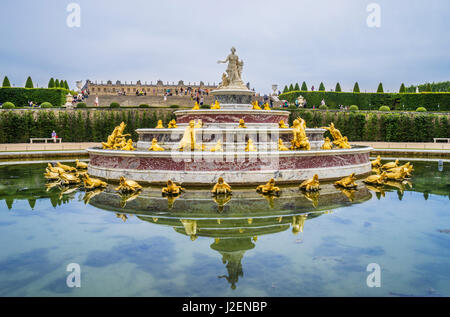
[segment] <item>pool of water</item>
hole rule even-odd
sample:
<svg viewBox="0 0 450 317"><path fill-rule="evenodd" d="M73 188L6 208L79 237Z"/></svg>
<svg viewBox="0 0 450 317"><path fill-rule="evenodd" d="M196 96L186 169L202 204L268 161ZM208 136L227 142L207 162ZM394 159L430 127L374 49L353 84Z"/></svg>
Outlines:
<svg viewBox="0 0 450 317"><path fill-rule="evenodd" d="M342 192L330 184L323 184L319 195L304 196L297 188L284 188L281 197L272 199L260 196L251 189L236 189L231 199L213 200L207 190L190 190L174 201L161 198L159 188L145 188L140 197L119 197L112 184L104 191L86 193L76 188L47 187L43 174L46 164L0 165L0 296L450 296L450 162L413 161L415 171L409 184L392 183L380 189L367 187L358 181L358 192ZM81 288L69 288L66 283L69 263L78 263L81 269ZM380 287L367 287L367 265L377 263L381 270Z"/></svg>

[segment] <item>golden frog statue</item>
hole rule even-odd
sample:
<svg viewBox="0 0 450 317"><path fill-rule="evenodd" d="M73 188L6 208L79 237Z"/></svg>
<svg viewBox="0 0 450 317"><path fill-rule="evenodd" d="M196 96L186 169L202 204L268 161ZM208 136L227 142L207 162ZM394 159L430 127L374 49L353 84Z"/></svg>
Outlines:
<svg viewBox="0 0 450 317"><path fill-rule="evenodd" d="M62 169L66 172L76 172L77 170L76 168L66 165L62 164L59 162L56 163L57 167L58 167Z"/></svg>
<svg viewBox="0 0 450 317"><path fill-rule="evenodd" d="M59 172L60 182L61 185L66 185L79 184L81 181L78 177L72 174Z"/></svg>
<svg viewBox="0 0 450 317"><path fill-rule="evenodd" d="M158 129L164 129L163 122L162 120L158 120L157 125L155 128Z"/></svg>
<svg viewBox="0 0 450 317"><path fill-rule="evenodd" d="M278 141L278 150L281 151L289 151L289 147L288 149L283 143L282 139L280 138Z"/></svg>
<svg viewBox="0 0 450 317"><path fill-rule="evenodd" d="M180 186L176 185L173 181L169 180L168 179L167 186L167 187L162 188L162 194L165 195L179 195L180 193L185 191L185 189Z"/></svg>
<svg viewBox="0 0 450 317"><path fill-rule="evenodd" d="M117 148L116 144L122 142L125 138L126 137L131 135L129 134L123 134L123 133L125 129L126 125L123 121L121 124L114 129L113 133L109 136L108 137L107 142L102 142L103 149L117 149Z"/></svg>
<svg viewBox="0 0 450 317"><path fill-rule="evenodd" d="M224 194L231 194L232 190L231 191L231 186L226 183L222 177L219 177L218 182L216 183L211 191L213 193L217 195Z"/></svg>
<svg viewBox="0 0 450 317"><path fill-rule="evenodd" d="M126 151L133 151L137 150L133 147L133 143L132 139L129 139L124 147L121 148L121 150Z"/></svg>
<svg viewBox="0 0 450 317"><path fill-rule="evenodd" d="M388 170L398 167L399 160L397 159L396 158L395 162L390 162L383 165L381 167L382 170Z"/></svg>
<svg viewBox="0 0 450 317"><path fill-rule="evenodd" d="M407 171L403 169L402 170L394 172L392 172L392 170L387 171L386 174L386 179L391 180L399 181L403 181L406 177Z"/></svg>
<svg viewBox="0 0 450 317"><path fill-rule="evenodd" d="M264 185L259 185L256 190L256 191L262 194L279 194L280 192L280 188L275 186L275 181L273 178L269 180L269 182Z"/></svg>
<svg viewBox="0 0 450 317"><path fill-rule="evenodd" d="M127 180L124 176L120 177L120 182L119 186L114 190L124 193L126 193L140 191L142 188L143 187L136 182L132 180Z"/></svg>
<svg viewBox="0 0 450 317"><path fill-rule="evenodd" d="M245 121L242 119L240 119L238 128L247 128L245 124Z"/></svg>
<svg viewBox="0 0 450 317"><path fill-rule="evenodd" d="M326 150L331 150L333 149L333 145L331 141L327 136L324 141L324 143L321 148L321 149Z"/></svg>
<svg viewBox="0 0 450 317"><path fill-rule="evenodd" d="M217 110L221 109L220 104L217 99L214 104L211 108L213 110Z"/></svg>
<svg viewBox="0 0 450 317"><path fill-rule="evenodd" d="M352 174L342 179L335 182L335 185L348 189L352 189L357 188L357 184L355 183L356 177L355 178L355 173L352 173Z"/></svg>
<svg viewBox="0 0 450 317"><path fill-rule="evenodd" d="M407 162L407 163L399 167L393 168L388 170L388 172L396 173L397 172L405 171L407 177L411 177L413 169L413 165L410 164L410 162Z"/></svg>
<svg viewBox="0 0 450 317"><path fill-rule="evenodd" d="M319 179L317 174L315 174L312 179L305 180L305 181L300 184L299 188L307 192L320 190L320 184Z"/></svg>
<svg viewBox="0 0 450 317"><path fill-rule="evenodd" d="M77 158L76 163L76 168L79 169L88 169L88 164L84 162L80 162Z"/></svg>
<svg viewBox="0 0 450 317"><path fill-rule="evenodd" d="M218 140L218 141L215 146L213 146L210 150L210 152L223 152L223 148L222 145L221 140Z"/></svg>
<svg viewBox="0 0 450 317"><path fill-rule="evenodd" d="M284 120L281 120L279 123L279 128L281 129L290 128L285 124Z"/></svg>
<svg viewBox="0 0 450 317"><path fill-rule="evenodd" d="M194 110L200 110L200 108L198 102L195 102L195 106L191 109Z"/></svg>
<svg viewBox="0 0 450 317"><path fill-rule="evenodd" d="M253 141L252 139L249 139L245 148L245 152L256 152L257 150L258 149L254 146Z"/></svg>
<svg viewBox="0 0 450 317"><path fill-rule="evenodd" d="M293 121L293 140L291 141L292 147L291 145L291 150L309 150L311 149L309 141L306 135L306 121L299 117Z"/></svg>
<svg viewBox="0 0 450 317"><path fill-rule="evenodd" d="M174 119L170 121L168 125L169 130L170 129L173 129L178 127L176 122Z"/></svg>
<svg viewBox="0 0 450 317"><path fill-rule="evenodd" d="M386 172L384 172L380 175L372 175L366 178L363 182L367 184L376 185L383 185L386 179Z"/></svg>
<svg viewBox="0 0 450 317"><path fill-rule="evenodd" d="M258 105L258 101L254 100L256 101L252 102L252 110L262 110L262 108Z"/></svg>
<svg viewBox="0 0 450 317"><path fill-rule="evenodd" d="M54 172L47 170L45 174L44 172L44 177L49 181L55 181L60 180L59 174L58 172Z"/></svg>
<svg viewBox="0 0 450 317"><path fill-rule="evenodd" d="M86 173L85 175L84 173L83 179L84 187L89 190L90 189L105 188L107 187L107 183L99 179L93 178L92 178Z"/></svg>
<svg viewBox="0 0 450 317"><path fill-rule="evenodd" d="M63 172L64 174L65 170L59 167L54 167L49 163L48 162L48 167L46 169L47 174L49 172L57 173L62 172Z"/></svg>
<svg viewBox="0 0 450 317"><path fill-rule="evenodd" d="M194 120L191 120L185 130L183 137L180 141L179 146L179 151L183 151L188 150L188 151L201 150L203 151L205 149L205 145L199 145L196 143L195 124Z"/></svg>
<svg viewBox="0 0 450 317"><path fill-rule="evenodd" d="M376 159L372 161L371 162L372 168L378 168L382 166L381 160L381 156L378 155Z"/></svg>
<svg viewBox="0 0 450 317"><path fill-rule="evenodd" d="M156 138L153 138L152 143L153 144L149 147L148 151L164 151L166 150L162 147L158 145L157 140Z"/></svg>

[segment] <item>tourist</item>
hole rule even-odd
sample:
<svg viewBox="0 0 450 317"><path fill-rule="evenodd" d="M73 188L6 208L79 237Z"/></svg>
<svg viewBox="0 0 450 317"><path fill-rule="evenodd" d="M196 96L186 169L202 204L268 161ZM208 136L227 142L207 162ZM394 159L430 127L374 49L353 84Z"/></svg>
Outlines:
<svg viewBox="0 0 450 317"><path fill-rule="evenodd" d="M311 89L311 91L314 91L314 84Z"/></svg>
<svg viewBox="0 0 450 317"><path fill-rule="evenodd" d="M167 100L167 95L165 92L164 97L164 102L168 101Z"/></svg>
<svg viewBox="0 0 450 317"><path fill-rule="evenodd" d="M202 106L204 102L204 100L203 95L200 99L200 105Z"/></svg>
<svg viewBox="0 0 450 317"><path fill-rule="evenodd" d="M295 105L298 109L299 105L299 102L297 98L295 101Z"/></svg>
<svg viewBox="0 0 450 317"><path fill-rule="evenodd" d="M54 143L56 143L57 135L55 131L53 129L52 135L51 133L51 138L52 138Z"/></svg>
<svg viewBox="0 0 450 317"><path fill-rule="evenodd" d="M325 103L324 99L322 99L321 104L321 105L325 105Z"/></svg>
<svg viewBox="0 0 450 317"><path fill-rule="evenodd" d="M96 96L95 101L95 106L98 107L99 105L99 100L98 96Z"/></svg>

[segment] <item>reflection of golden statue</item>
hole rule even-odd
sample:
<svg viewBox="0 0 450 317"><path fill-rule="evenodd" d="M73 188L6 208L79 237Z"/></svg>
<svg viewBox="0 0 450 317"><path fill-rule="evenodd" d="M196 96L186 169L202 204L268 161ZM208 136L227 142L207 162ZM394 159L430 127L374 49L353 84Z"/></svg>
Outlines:
<svg viewBox="0 0 450 317"><path fill-rule="evenodd" d="M104 191L106 189L102 188L97 188L86 192L84 196L83 195L83 200L85 204L88 204L92 198L98 195Z"/></svg>
<svg viewBox="0 0 450 317"><path fill-rule="evenodd" d="M195 124L194 120L191 120L185 130L183 137L180 142L179 145L179 150L182 151L188 150L189 151L200 150L204 150L204 144L203 146L196 144L195 125Z"/></svg>
<svg viewBox="0 0 450 317"><path fill-rule="evenodd" d="M116 191L125 192L135 192L140 190L143 188L138 183L132 180L126 180L126 178L122 176L120 178L120 182L119 186L115 189Z"/></svg>
<svg viewBox="0 0 450 317"><path fill-rule="evenodd" d="M280 193L280 188L275 186L275 181L273 178L269 180L269 182L264 185L259 185L256 190L258 192L264 194L276 194Z"/></svg>
<svg viewBox="0 0 450 317"><path fill-rule="evenodd" d="M91 178L87 173L82 177L83 179L83 181L85 189L89 190L92 189L101 188L105 188L107 187L107 183L103 181L99 180L101 179Z"/></svg>
<svg viewBox="0 0 450 317"><path fill-rule="evenodd" d="M76 163L76 168L79 169L88 169L88 164L84 162L80 162L77 158Z"/></svg>
<svg viewBox="0 0 450 317"><path fill-rule="evenodd" d="M175 120L174 119L169 122L168 127L170 129L176 128L178 127Z"/></svg>
<svg viewBox="0 0 450 317"><path fill-rule="evenodd" d="M129 134L123 134L123 133L125 129L126 125L123 121L121 124L114 129L113 133L109 136L108 137L107 142L103 142L102 145L103 145L103 149L115 149L117 148L116 144L121 143L126 139L124 138L131 135Z"/></svg>
<svg viewBox="0 0 450 317"><path fill-rule="evenodd" d="M315 174L312 179L306 180L302 183L300 184L299 188L308 192L311 191L318 191L320 188L320 184L319 179L317 174Z"/></svg>
<svg viewBox="0 0 450 317"><path fill-rule="evenodd" d="M215 146L213 146L210 150L210 152L223 152L223 148L222 145L221 140L218 140L218 141Z"/></svg>
<svg viewBox="0 0 450 317"><path fill-rule="evenodd" d="M254 145L252 139L249 139L245 148L245 152L256 152L257 150L257 149Z"/></svg>
<svg viewBox="0 0 450 317"><path fill-rule="evenodd" d="M174 204L175 202L179 197L179 195L165 195L167 199L168 204L168 208L169 210L173 209Z"/></svg>
<svg viewBox="0 0 450 317"><path fill-rule="evenodd" d="M195 106L191 109L194 110L199 110L200 108L198 102L195 102Z"/></svg>
<svg viewBox="0 0 450 317"><path fill-rule="evenodd" d="M323 129L325 129L329 131L332 136L334 140L333 143L341 149L350 149L351 147L348 141L347 137L343 137L341 133L338 129L335 128L334 123L330 123L330 126L328 127L323 127Z"/></svg>
<svg viewBox="0 0 450 317"><path fill-rule="evenodd" d="M304 224L306 220L309 217L306 215L300 215L296 216L293 216L292 219L292 230L293 234L297 235L299 232L303 232Z"/></svg>
<svg viewBox="0 0 450 317"><path fill-rule="evenodd" d="M119 194L120 198L121 198L120 202L120 206L121 208L125 208L127 203L131 201L136 199L140 194L140 190L139 190L135 192L131 192L123 193Z"/></svg>
<svg viewBox="0 0 450 317"><path fill-rule="evenodd" d="M353 202L355 198L355 194L356 190L354 189L348 189L340 187L337 188L341 191L342 195L343 194L348 198L350 202Z"/></svg>
<svg viewBox="0 0 450 317"><path fill-rule="evenodd" d="M378 155L376 159L372 161L371 160L371 164L373 168L377 168L381 167L382 163L381 165L381 156Z"/></svg>
<svg viewBox="0 0 450 317"><path fill-rule="evenodd" d="M238 128L247 128L245 124L245 121L242 119L240 119Z"/></svg>
<svg viewBox="0 0 450 317"><path fill-rule="evenodd" d="M291 141L292 147L291 145L291 150L309 150L311 149L309 141L306 135L306 122L300 117L293 121L293 140Z"/></svg>
<svg viewBox="0 0 450 317"><path fill-rule="evenodd" d="M278 141L278 150L281 151L287 151L290 149L286 147L283 143L282 139L280 138Z"/></svg>
<svg viewBox="0 0 450 317"><path fill-rule="evenodd" d="M163 123L163 121L162 120L158 120L157 126L154 128L159 129L163 129L164 128Z"/></svg>
<svg viewBox="0 0 450 317"><path fill-rule="evenodd" d="M318 207L319 199L320 196L319 191L313 191L307 192L309 191L304 191L302 192L305 198L311 202L314 208L316 208Z"/></svg>
<svg viewBox="0 0 450 317"><path fill-rule="evenodd" d="M176 185L173 181L169 180L168 179L167 186L167 187L162 188L162 194L165 195L179 195L180 193L185 191L185 189L180 186Z"/></svg>
<svg viewBox="0 0 450 317"><path fill-rule="evenodd" d="M281 120L279 123L279 127L280 129L283 128L290 128L285 124L284 120Z"/></svg>
<svg viewBox="0 0 450 317"><path fill-rule="evenodd" d="M157 140L156 138L153 138L152 143L153 144L149 147L148 151L164 151L166 150L162 147L158 145Z"/></svg>
<svg viewBox="0 0 450 317"><path fill-rule="evenodd" d="M256 101L252 102L252 110L262 110L262 108L258 105L258 101L254 100Z"/></svg>
<svg viewBox="0 0 450 317"><path fill-rule="evenodd" d="M219 213L220 212L223 212L224 208L225 205L232 199L232 195L230 194L217 194L219 195L214 195L213 198L214 202L217 204ZM218 224L220 224L220 219L218 219Z"/></svg>
<svg viewBox="0 0 450 317"><path fill-rule="evenodd" d="M124 222L126 222L126 221L128 218L126 214L118 213L116 213L116 217L120 219Z"/></svg>
<svg viewBox="0 0 450 317"><path fill-rule="evenodd" d="M196 220L180 219L180 220L184 227L186 234L189 236L192 241L195 241L197 238L197 222Z"/></svg>
<svg viewBox="0 0 450 317"><path fill-rule="evenodd" d="M352 174L342 179L335 182L335 185L348 189L356 188L357 186L356 182L355 184L356 176L355 178L355 173L352 173Z"/></svg>
<svg viewBox="0 0 450 317"><path fill-rule="evenodd" d="M384 172L380 175L372 175L366 178L363 182L367 184L378 185L383 185L386 179L386 172Z"/></svg>
<svg viewBox="0 0 450 317"><path fill-rule="evenodd" d="M232 192L231 187L231 186L226 183L222 177L219 177L218 181L214 186L211 192L215 194L229 194Z"/></svg>
<svg viewBox="0 0 450 317"><path fill-rule="evenodd" d="M333 148L333 144L332 144L330 139L327 136L324 141L324 143L321 148L324 150L331 150Z"/></svg>
<svg viewBox="0 0 450 317"><path fill-rule="evenodd" d="M214 105L211 106L212 111L213 110L217 110L221 109L220 104L218 100L216 100L214 104Z"/></svg>

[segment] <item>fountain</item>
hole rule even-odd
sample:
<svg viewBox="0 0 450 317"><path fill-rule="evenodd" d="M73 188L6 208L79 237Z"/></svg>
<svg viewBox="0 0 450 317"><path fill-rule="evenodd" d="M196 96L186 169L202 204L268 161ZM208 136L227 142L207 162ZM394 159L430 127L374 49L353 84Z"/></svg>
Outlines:
<svg viewBox="0 0 450 317"><path fill-rule="evenodd" d="M164 184L168 179L186 185L210 185L216 183L220 176L229 184L236 185L263 184L273 177L277 183L292 183L296 184L317 174L320 180L335 180L351 174L362 175L372 171L369 159L370 147L354 146L350 148L346 140L334 126L328 128L335 138L335 144L338 148L323 150L325 128L306 128L306 123L301 119L295 121L294 127L288 128L281 127L280 121L289 122L289 112L278 110L254 110L251 103L254 93L244 84L242 77L243 61L236 55L233 47L227 58L219 63L228 63L227 71L222 76L222 81L215 91L211 92L217 103L214 109L197 109L175 111L177 128L149 128L136 130L139 136L135 151L93 148L88 149L90 157L89 174L105 179L117 181L122 176L137 181L152 184ZM151 151L152 144L161 147L165 150ZM293 145L287 150L278 146L284 143ZM250 142L257 151L246 151Z"/></svg>

